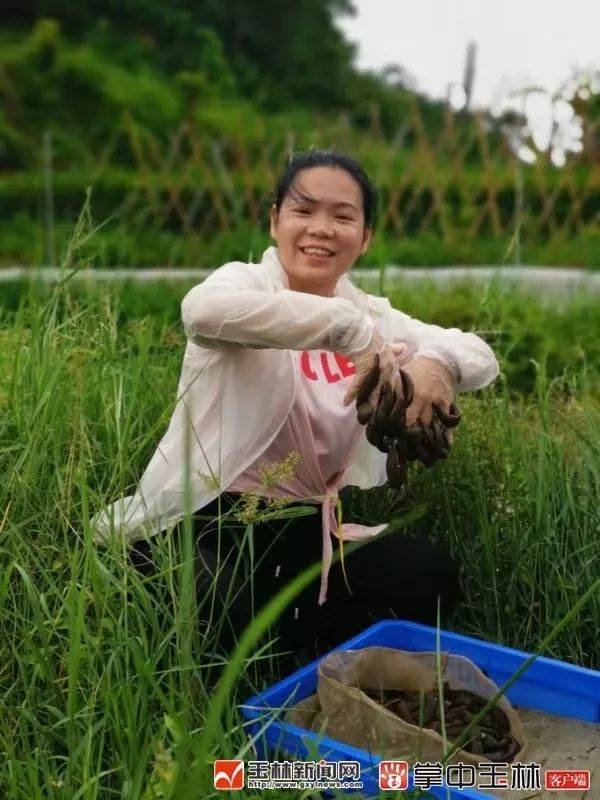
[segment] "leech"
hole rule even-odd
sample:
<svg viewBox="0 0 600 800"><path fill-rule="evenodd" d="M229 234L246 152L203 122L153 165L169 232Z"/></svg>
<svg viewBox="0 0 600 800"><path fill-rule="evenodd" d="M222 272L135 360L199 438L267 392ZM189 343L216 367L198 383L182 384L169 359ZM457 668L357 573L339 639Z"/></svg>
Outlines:
<svg viewBox="0 0 600 800"><path fill-rule="evenodd" d="M356 400L357 406L368 401L372 392L374 391L378 384L380 376L379 354L376 354L374 360L374 364L370 371L365 377L357 395Z"/></svg>
<svg viewBox="0 0 600 800"><path fill-rule="evenodd" d="M392 385L389 381L383 381L375 408L369 399L380 378L379 354L375 354L373 366L362 382L356 397L357 421L366 426L366 438L369 443L387 455L386 470L389 486L405 495L408 465L410 461L419 460L428 468L433 467L435 463L448 457L451 440L447 431L457 426L461 419L458 408L450 402L448 411L433 403L433 415L430 425L416 424L407 429L406 420L406 410L414 398L414 384L409 374L400 368L398 377Z"/></svg>
<svg viewBox="0 0 600 800"><path fill-rule="evenodd" d="M455 405L451 403L449 407L449 411L445 412L439 405L433 405L433 410L438 417L442 424L449 428L454 428L460 423L460 414Z"/></svg>
<svg viewBox="0 0 600 800"><path fill-rule="evenodd" d="M414 385L410 375L401 369L399 370L402 382L405 404L407 407L411 404L414 397Z"/></svg>

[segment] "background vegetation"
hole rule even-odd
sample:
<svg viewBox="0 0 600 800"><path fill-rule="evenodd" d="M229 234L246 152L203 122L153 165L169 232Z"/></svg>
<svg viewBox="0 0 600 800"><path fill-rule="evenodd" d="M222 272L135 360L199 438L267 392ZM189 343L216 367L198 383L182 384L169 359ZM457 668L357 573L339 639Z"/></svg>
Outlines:
<svg viewBox="0 0 600 800"><path fill-rule="evenodd" d="M10 6L0 38L0 263L59 264L89 186L93 219L100 227L86 256L95 265L214 265L260 251L266 243L266 220L276 178L292 151L316 146L337 147L356 155L369 170L380 192L379 234L368 263L442 264L510 262L564 264L594 267L600 265L598 210L600 206L600 95L577 96L572 103L583 124L582 150L557 169L543 152L532 166L517 160L510 136L523 130L524 120L516 113L497 119L485 113L453 112L446 103L432 101L413 91L409 77L398 68L375 73L358 72L352 65L353 49L334 24L335 15L352 10L346 0L312 0L302 3L176 2L158 11L150 0L131 0L126 4L49 0Z"/></svg>

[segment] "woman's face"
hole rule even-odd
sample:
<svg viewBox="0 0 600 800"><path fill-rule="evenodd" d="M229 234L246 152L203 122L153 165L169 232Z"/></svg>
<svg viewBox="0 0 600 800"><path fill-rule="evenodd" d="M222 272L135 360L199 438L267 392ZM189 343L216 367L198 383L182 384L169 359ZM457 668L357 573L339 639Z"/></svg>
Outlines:
<svg viewBox="0 0 600 800"><path fill-rule="evenodd" d="M281 262L288 276L290 289L326 296L333 296L335 287L340 277L350 269L360 254L366 251L371 239L371 228L365 228L362 192L358 183L344 169L332 167L312 167L300 171L297 175L292 189L286 195L278 212L274 205L271 211L271 235L277 244Z"/></svg>

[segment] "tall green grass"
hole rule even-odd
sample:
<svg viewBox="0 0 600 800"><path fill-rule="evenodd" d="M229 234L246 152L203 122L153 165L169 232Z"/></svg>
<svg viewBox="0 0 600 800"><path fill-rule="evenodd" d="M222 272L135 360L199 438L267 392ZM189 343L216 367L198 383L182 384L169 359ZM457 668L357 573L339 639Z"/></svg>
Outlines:
<svg viewBox="0 0 600 800"><path fill-rule="evenodd" d="M0 696L0 795L23 800L33 798L183 798L212 797L212 758L251 755L237 705L277 676L277 659L271 655L269 625L309 576L299 577L247 631L222 681L214 683L226 661L216 650L210 633L194 624L197 607L190 567L190 526L178 551L170 539L154 542L155 577L146 579L130 567L122 544L98 551L92 541L88 518L105 503L132 490L167 425L175 398L183 345L181 332L159 316L120 321L114 309L127 307L128 299L105 290L81 296L67 283L47 302L28 301L3 320L0 330ZM463 417L449 460L428 471L416 466L411 469L409 502L399 510L386 488L362 492L348 488L343 494L345 517L373 521L397 516L406 536L423 531L450 543L461 568L466 598L452 623L455 629L532 651L546 641L545 654L590 667L600 668L600 597L597 580L600 557L600 398L595 377L599 363L593 347L575 370L553 370L550 345L533 369L534 381L529 395L512 391L503 378L484 392L457 398ZM479 298L480 319L497 324L513 309L528 308L502 292ZM518 335L503 342L503 365L509 363ZM402 516L425 505L425 513L405 528ZM531 318L539 330L544 311L530 305ZM548 311L546 326L549 341L555 333L553 313ZM578 611L572 611L587 591L592 595Z"/></svg>

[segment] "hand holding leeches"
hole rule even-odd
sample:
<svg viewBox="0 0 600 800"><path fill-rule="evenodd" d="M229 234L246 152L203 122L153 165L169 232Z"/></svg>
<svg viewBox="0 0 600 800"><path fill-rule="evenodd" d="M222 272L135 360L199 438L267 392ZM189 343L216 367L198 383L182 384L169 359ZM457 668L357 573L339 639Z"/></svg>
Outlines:
<svg viewBox="0 0 600 800"><path fill-rule="evenodd" d="M408 428L418 423L428 426L432 421L436 408L447 415L454 396L455 381L450 371L435 359L422 356L418 356L402 366L402 371L409 376L415 388L414 399L407 410L406 423Z"/></svg>
<svg viewBox="0 0 600 800"><path fill-rule="evenodd" d="M354 401L359 393L362 392L363 402L370 402L372 406L376 406L384 383L388 382L395 391L401 391L401 381L398 369L398 358L405 349L405 345L391 345L385 342L378 330L374 328L371 340L366 348L348 356L356 368L356 376L344 399L344 405L348 405ZM373 372L373 366L376 361L378 368L377 372Z"/></svg>
<svg viewBox="0 0 600 800"><path fill-rule="evenodd" d="M406 480L408 462L417 459L430 468L436 461L447 457L452 438L452 428L460 423L460 414L452 402L454 383L451 373L435 359L419 357L400 368L397 363L404 349L403 345L382 345L383 340L378 334L372 338L371 347L360 353L357 362L357 380L347 395L346 403L355 397L359 422L366 425L366 435L369 442L388 455L386 466L389 486L403 490ZM394 367L390 377L390 361L394 358ZM415 382L419 390L415 393Z"/></svg>

